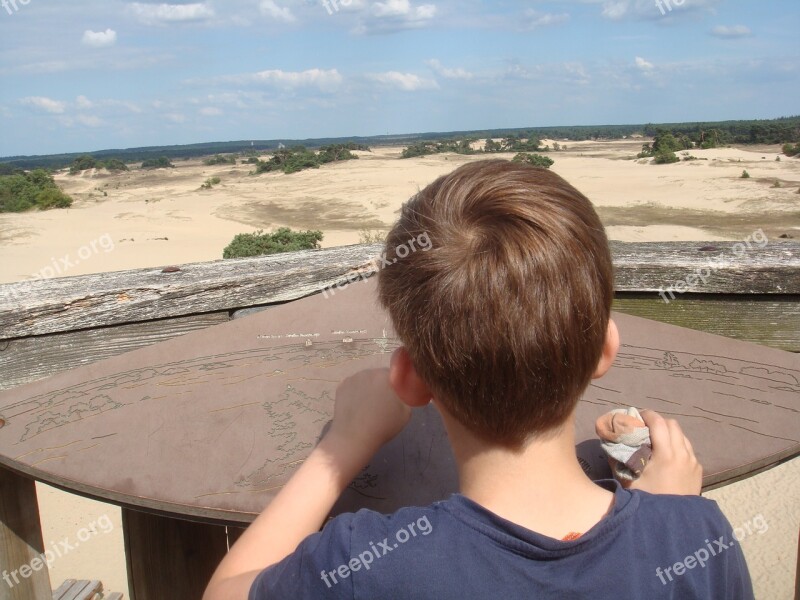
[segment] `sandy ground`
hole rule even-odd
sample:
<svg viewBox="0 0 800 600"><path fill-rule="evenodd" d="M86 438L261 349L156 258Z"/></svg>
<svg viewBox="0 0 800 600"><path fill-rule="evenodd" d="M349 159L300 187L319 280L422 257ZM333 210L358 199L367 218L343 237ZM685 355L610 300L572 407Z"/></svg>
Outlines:
<svg viewBox="0 0 800 600"><path fill-rule="evenodd" d="M360 230L385 230L395 221L398 209L407 198L439 176L468 161L481 160L486 155L468 156L448 154L405 160L398 159L401 148L379 148L371 152L358 152L360 159L291 174L250 175L252 165L204 167L201 160L177 161L176 168L114 175L89 170L78 176L58 175L57 182L77 200L70 210L0 215L0 283L25 279L35 274L60 276L217 259L236 233L285 227L323 230L325 247L358 243ZM549 154L555 161L554 169L593 200L613 240L644 241L742 239L761 228L770 239L783 234L800 238L800 212L797 192L800 187L800 159L775 161L778 147L755 151L732 148L690 151L698 160L671 165L652 165L634 158L641 146L641 141L567 143L568 150ZM200 190L201 183L214 175L222 182L211 190ZM739 178L745 168L752 178Z"/></svg>
<svg viewBox="0 0 800 600"><path fill-rule="evenodd" d="M59 174L56 181L77 201L69 210L0 215L0 284L33 277L65 276L218 259L235 234L282 226L323 230L325 246L359 243L360 230L384 231L392 224L403 201L437 177L467 162L486 157L446 154L399 161L400 148L378 148L371 152L358 152L361 159L292 174L250 175L251 165L204 166L200 160L178 161L175 169L117 174L89 171L77 176ZM593 200L612 240L645 241L743 239L761 228L770 240L784 234L800 239L800 161L778 157L779 147L735 148L690 151L698 160L660 166L635 158L643 139L612 142L566 142L567 150L548 154L555 160L554 169ZM734 527L743 527L761 514L769 529L746 536L741 542L751 568L757 598L779 599L792 597L800 520L800 458L750 479L706 494L718 501ZM50 578L54 587L67 578L101 579L107 590L128 592L119 509L38 485L45 546L67 538L74 540L82 528L97 532L52 565ZM200 190L201 183L214 175L223 181L211 190ZM752 177L739 177L745 168Z"/></svg>

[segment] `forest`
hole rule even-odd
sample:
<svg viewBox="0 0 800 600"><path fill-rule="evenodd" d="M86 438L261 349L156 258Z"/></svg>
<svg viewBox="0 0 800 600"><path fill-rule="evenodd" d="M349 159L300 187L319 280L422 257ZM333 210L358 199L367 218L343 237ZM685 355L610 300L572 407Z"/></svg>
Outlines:
<svg viewBox="0 0 800 600"><path fill-rule="evenodd" d="M173 160L187 159L220 154L240 153L244 155L276 151L283 147L302 146L311 150L335 144L365 146L412 145L421 142L434 142L467 138L480 138L533 137L576 141L609 139L620 139L637 134L652 138L660 127L679 135L695 136L709 130L719 130L722 144L800 144L800 115L768 120L751 120L654 124L530 127L462 131L332 138L312 138L300 140L276 139L201 143L197 144L105 150L90 152L96 160L116 159L127 164L168 156ZM86 152L37 156L20 156L0 157L0 174L4 163L10 168L33 169L37 168L58 169L68 167Z"/></svg>

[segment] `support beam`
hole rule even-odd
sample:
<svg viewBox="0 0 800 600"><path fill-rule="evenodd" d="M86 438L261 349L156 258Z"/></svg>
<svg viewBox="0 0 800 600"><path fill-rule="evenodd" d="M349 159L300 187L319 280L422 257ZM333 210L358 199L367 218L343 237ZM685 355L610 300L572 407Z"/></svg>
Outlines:
<svg viewBox="0 0 800 600"><path fill-rule="evenodd" d="M122 508L122 518L129 587L129 600L200 600L210 578L227 551L226 527L179 520L167 517L158 516Z"/></svg>
<svg viewBox="0 0 800 600"><path fill-rule="evenodd" d="M43 551L43 545L35 484L33 480L22 477L0 466L0 579L0 600L52 600L52 593L47 565L41 558Z"/></svg>

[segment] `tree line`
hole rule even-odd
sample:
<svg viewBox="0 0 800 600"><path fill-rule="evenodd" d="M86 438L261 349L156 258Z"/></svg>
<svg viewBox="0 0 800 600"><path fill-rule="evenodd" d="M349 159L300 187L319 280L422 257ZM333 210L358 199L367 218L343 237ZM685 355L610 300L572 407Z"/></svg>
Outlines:
<svg viewBox="0 0 800 600"><path fill-rule="evenodd" d="M339 138L312 138L300 140L280 139L246 141L214 142L195 144L108 150L93 152L94 156L101 160L116 158L128 164L169 155L172 159L196 158L218 154L257 152L262 153L276 150L283 146L301 145L308 148L319 148L326 145L354 143L368 146L409 145L425 140L440 141L455 138L502 138L523 134L551 139L581 141L585 140L620 139L638 134L648 137L654 137L659 127L678 133L687 135L711 129L719 129L726 137L723 143L750 144L780 144L800 142L800 115L775 119L654 124L530 127L444 132L426 132L413 134L362 136ZM24 169L44 168L57 169L69 166L82 152L41 156L15 156L0 158L0 162Z"/></svg>

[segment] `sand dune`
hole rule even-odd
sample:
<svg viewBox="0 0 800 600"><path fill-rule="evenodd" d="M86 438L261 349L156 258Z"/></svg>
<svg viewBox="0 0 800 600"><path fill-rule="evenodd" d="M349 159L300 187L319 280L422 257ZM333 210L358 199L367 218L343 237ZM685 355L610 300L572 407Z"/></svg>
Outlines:
<svg viewBox="0 0 800 600"><path fill-rule="evenodd" d="M205 166L199 159L176 162L176 168L116 174L92 170L77 176L60 173L56 181L77 200L70 210L0 215L0 283L25 279L35 273L55 271L65 256L67 265L58 276L218 259L235 234L283 226L324 231L324 246L358 243L360 229L385 230L395 219L399 206L419 189L463 163L487 157L444 154L400 161L400 147L385 147L359 153L360 159L287 175L280 173L251 175L252 165ZM784 234L800 237L800 219L796 193L800 185L800 160L785 158L776 163L778 147L757 150L733 148L690 151L698 160L670 165L652 165L634 158L641 147L642 139L607 142L566 142L568 150L549 154L555 161L554 169L594 201L612 239L644 241L742 239L760 227L771 238ZM222 179L212 190L200 190L201 183L213 175ZM98 247L102 237L113 239L113 250ZM750 172L751 179L739 178L744 168ZM771 187L777 179L782 187Z"/></svg>
<svg viewBox="0 0 800 600"><path fill-rule="evenodd" d="M0 215L0 284L39 276L63 276L218 259L235 234L283 226L324 231L324 246L358 243L360 229L387 230L405 200L437 177L464 163L487 157L446 154L399 161L400 147L358 152L360 159L293 174L250 175L251 165L204 166L201 160L177 161L176 168L111 174L91 170L77 176L59 174L56 181L77 200L71 209ZM643 139L608 142L565 142L567 150L548 154L555 160L554 169L593 200L613 240L650 241L743 239L761 227L770 240L784 234L800 239L800 160L778 157L779 147L733 148L690 151L699 160L659 166L635 158ZM711 493L736 527L757 514L786 516L780 522L770 516L768 535L750 537L743 544L760 598L778 598L791 592L800 506L788 500L800 496L800 459L758 476ZM66 578L101 579L109 590L127 591L119 509L39 485L45 543L74 535L76 530L106 514L114 524L114 530L54 564L50 574L54 587ZM221 184L208 191L199 186L211 176L221 177ZM745 168L752 178L739 178Z"/></svg>

